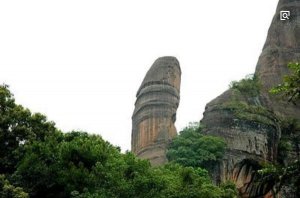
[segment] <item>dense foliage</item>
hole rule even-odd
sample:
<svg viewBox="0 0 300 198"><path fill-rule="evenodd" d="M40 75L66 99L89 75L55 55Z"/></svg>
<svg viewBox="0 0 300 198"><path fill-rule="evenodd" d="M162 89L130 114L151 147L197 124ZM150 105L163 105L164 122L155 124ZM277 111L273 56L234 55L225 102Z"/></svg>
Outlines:
<svg viewBox="0 0 300 198"><path fill-rule="evenodd" d="M213 185L210 180L207 171L199 168L187 168L177 165L168 165L164 167L156 168L151 168L149 162L135 158L132 153L121 154L118 149L101 139L101 137L80 132L73 132L66 134L61 134L56 137L52 137L44 142L36 142L26 148L26 154L24 158L20 163L12 178L15 178L18 185L23 187L33 197L68 197L71 195L74 197L143 197L176 197L180 198L191 197L229 197L233 197L235 192L233 188L220 188Z"/></svg>
<svg viewBox="0 0 300 198"><path fill-rule="evenodd" d="M25 193L22 188L18 187L16 187L10 184L10 182L6 179L4 175L0 175L0 197L3 198L29 198L28 193Z"/></svg>
<svg viewBox="0 0 300 198"><path fill-rule="evenodd" d="M15 104L13 96L9 90L7 85L2 85L4 86L0 86L0 150L0 174L7 173L12 173L15 169L16 164L22 154L23 150L23 145L29 142L36 140L43 141L46 136L51 134L55 132L54 123L46 121L46 117L38 113L32 114L29 110L24 108L20 105Z"/></svg>
<svg viewBox="0 0 300 198"><path fill-rule="evenodd" d="M288 101L293 103L296 104L300 99L300 63L290 63L289 62L288 67L291 71L291 74L289 75L284 76L282 84L280 84L269 91L272 93L275 94L281 94L284 96L288 97Z"/></svg>
<svg viewBox="0 0 300 198"><path fill-rule="evenodd" d="M0 185L0 198L14 198L42 197L49 198L65 198L69 197L78 198L116 198L120 197L125 198L130 197L143 198L152 197L163 198L167 197L176 198L227 198L236 197L236 187L230 183L223 184L220 187L213 185L206 169L186 167L173 163L157 168L151 167L149 161L139 159L129 152L122 154L120 149L103 140L100 136L76 131L69 133L63 133L55 128L54 123L47 121L46 117L40 114L33 114L27 109L15 104L14 98L7 86L3 84L0 88ZM219 154L214 150L213 146L202 142L202 147L210 146L206 153L208 156L201 156L207 162L218 158ZM219 147L215 146L217 152Z"/></svg>
<svg viewBox="0 0 300 198"><path fill-rule="evenodd" d="M230 88L236 90L237 90L242 93L248 96L253 97L258 96L260 91L260 84L257 76L252 74L250 75L248 75L243 79L239 81L232 81L230 85Z"/></svg>
<svg viewBox="0 0 300 198"><path fill-rule="evenodd" d="M202 131L202 127L197 123L192 123L180 132L180 135L175 138L172 142L167 152L167 156L169 160L180 164L184 166L200 167L209 170L211 170L219 161L222 158L225 151L226 144L221 138L207 135L203 135Z"/></svg>

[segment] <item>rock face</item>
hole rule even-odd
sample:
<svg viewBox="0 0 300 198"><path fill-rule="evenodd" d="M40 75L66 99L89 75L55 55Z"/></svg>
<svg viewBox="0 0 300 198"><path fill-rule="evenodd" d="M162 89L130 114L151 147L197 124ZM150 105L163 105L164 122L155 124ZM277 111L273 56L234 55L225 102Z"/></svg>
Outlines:
<svg viewBox="0 0 300 198"><path fill-rule="evenodd" d="M131 150L139 157L145 159L149 159L152 165L160 165L167 162L166 153L166 148L168 144L177 134L174 124L176 120L176 113L179 103L180 96L179 98L181 75L181 71L178 60L174 57L161 57L156 60L147 73L136 95L137 98L135 103L135 107L132 118L132 135Z"/></svg>
<svg viewBox="0 0 300 198"><path fill-rule="evenodd" d="M221 163L220 166L215 169L214 180L218 183L228 180L234 181L244 197L252 197L261 196L271 191L271 187L253 185L252 181L253 181L258 177L255 172L257 170L261 168L259 164L262 162L271 162L276 159L277 153L277 146L279 142L280 128L275 115L270 111L262 106L260 96L250 97L236 90L230 89L209 103L206 107L203 118L201 122L205 127L204 133L224 138L227 144L227 150Z"/></svg>
<svg viewBox="0 0 300 198"><path fill-rule="evenodd" d="M299 117L300 106L295 107L295 105L288 104L284 101L279 101L269 97L268 90L281 82L284 75L288 73L287 63L292 62L299 62L300 58L300 0L280 0L274 17L270 28L269 29L267 39L262 52L259 58L256 69L256 73L261 80L262 86L262 91L261 93L265 100L266 106L270 108L279 114L282 114L286 116ZM289 20L284 21L280 20L280 11L290 11L291 15Z"/></svg>
<svg viewBox="0 0 300 198"><path fill-rule="evenodd" d="M237 184L242 197L273 197L271 186L265 185L255 185L255 181L260 178L255 171L260 168L261 162L274 162L277 158L278 146L281 136L281 128L279 124L278 117L282 117L300 119L300 107L289 104L283 100L279 100L269 94L269 89L277 85L281 82L284 75L288 73L287 63L300 60L300 0L280 0L278 6L277 10L268 33L267 39L260 57L258 61L255 73L258 78L261 85L260 92L256 95L252 95L246 92L233 89L228 90L218 97L207 104L205 110L203 119L201 121L206 128L205 133L212 135L223 137L227 143L228 149L220 166L215 169L214 178L216 182L231 180ZM280 11L287 10L291 13L290 19L284 21L280 20ZM293 195L287 195L282 192L282 197L293 197Z"/></svg>

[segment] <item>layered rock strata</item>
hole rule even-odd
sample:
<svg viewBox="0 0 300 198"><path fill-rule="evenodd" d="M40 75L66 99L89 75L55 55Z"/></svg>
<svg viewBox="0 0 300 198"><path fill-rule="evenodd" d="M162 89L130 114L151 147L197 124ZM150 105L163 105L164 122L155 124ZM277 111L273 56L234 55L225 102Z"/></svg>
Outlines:
<svg viewBox="0 0 300 198"><path fill-rule="evenodd" d="M300 60L300 0L280 0L268 34L266 42L257 64L255 74L258 78L261 85L260 92L256 95L250 95L246 92L241 91L234 89L229 89L221 95L207 104L202 121L201 121L206 128L205 133L212 135L223 137L227 143L228 149L220 166L215 169L214 178L216 182L231 180L236 183L240 191L242 197L273 197L272 185L257 185L258 176L256 170L261 168L262 162L275 162L277 157L278 150L278 146L281 136L281 128L278 120L283 117L288 118L300 119L300 106L296 106L283 100L279 100L275 97L269 94L269 89L275 86L281 82L284 75L288 73L287 63ZM289 20L280 20L280 11L290 11L291 15ZM282 193L281 197L290 197L293 195L285 195Z"/></svg>
<svg viewBox="0 0 300 198"><path fill-rule="evenodd" d="M161 57L156 60L147 73L140 87L137 92L136 97L135 107L132 118L132 131L131 150L139 157L145 159L149 159L152 165L160 165L167 162L166 153L167 144L178 134L174 125L176 118L176 112L179 104L180 94L181 69L178 60L174 57Z"/></svg>

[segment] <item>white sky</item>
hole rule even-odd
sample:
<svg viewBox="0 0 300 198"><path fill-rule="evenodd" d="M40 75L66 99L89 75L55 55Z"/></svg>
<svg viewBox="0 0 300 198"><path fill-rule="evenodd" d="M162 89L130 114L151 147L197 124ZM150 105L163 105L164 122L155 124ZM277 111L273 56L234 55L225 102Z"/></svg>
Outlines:
<svg viewBox="0 0 300 198"><path fill-rule="evenodd" d="M275 0L194 0L153 0L149 1L137 0L81 1L75 0L21 1L0 1L0 83L7 83L14 94L17 102L35 112L41 112L56 123L57 127L64 131L79 130L100 134L103 138L115 145L121 146L122 150L130 150L131 132L131 116L134 109L135 95L146 73L157 57L169 55L176 56L180 62L182 71L181 97L176 124L178 131L192 121L200 121L205 104L225 91L232 80L238 80L249 74L254 72L257 60L266 38L267 32L277 4Z"/></svg>

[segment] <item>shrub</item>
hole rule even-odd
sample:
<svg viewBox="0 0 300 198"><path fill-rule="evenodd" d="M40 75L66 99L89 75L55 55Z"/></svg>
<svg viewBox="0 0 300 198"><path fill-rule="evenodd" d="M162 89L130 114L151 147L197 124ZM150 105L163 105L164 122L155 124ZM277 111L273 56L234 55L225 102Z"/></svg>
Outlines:
<svg viewBox="0 0 300 198"><path fill-rule="evenodd" d="M248 75L243 79L239 81L232 81L229 86L232 89L237 90L246 95L252 97L258 96L260 92L260 84L257 76L252 74L250 75Z"/></svg>

